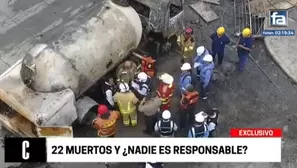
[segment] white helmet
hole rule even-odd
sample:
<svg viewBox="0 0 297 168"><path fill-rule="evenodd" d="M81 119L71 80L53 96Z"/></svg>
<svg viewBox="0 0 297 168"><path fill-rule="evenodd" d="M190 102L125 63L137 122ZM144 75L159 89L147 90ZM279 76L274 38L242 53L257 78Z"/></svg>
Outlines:
<svg viewBox="0 0 297 168"><path fill-rule="evenodd" d="M171 118L171 114L169 110L165 110L164 112L163 110L162 117L162 118L166 120Z"/></svg>
<svg viewBox="0 0 297 168"><path fill-rule="evenodd" d="M146 73L144 72L140 72L137 77L139 77L137 78L141 81L146 81L148 77Z"/></svg>
<svg viewBox="0 0 297 168"><path fill-rule="evenodd" d="M203 57L203 61L208 62L213 62L213 58L212 55L208 54Z"/></svg>
<svg viewBox="0 0 297 168"><path fill-rule="evenodd" d="M120 92L126 92L130 90L129 85L126 83L120 83L119 86Z"/></svg>
<svg viewBox="0 0 297 168"><path fill-rule="evenodd" d="M172 76L167 73L163 73L160 77L160 80L166 84L170 85L171 84L173 83L174 79Z"/></svg>
<svg viewBox="0 0 297 168"><path fill-rule="evenodd" d="M200 114L202 113L199 113L195 115L195 121L199 123L203 123L205 120L204 116L202 115Z"/></svg>
<svg viewBox="0 0 297 168"><path fill-rule="evenodd" d="M201 115L206 119L208 117L207 113L203 112L205 111L199 111L201 112L197 113L197 115Z"/></svg>
<svg viewBox="0 0 297 168"><path fill-rule="evenodd" d="M203 46L199 46L196 51L198 56L201 56L205 51L205 47Z"/></svg>
<svg viewBox="0 0 297 168"><path fill-rule="evenodd" d="M182 71L191 70L191 65L188 63L184 63L181 68Z"/></svg>

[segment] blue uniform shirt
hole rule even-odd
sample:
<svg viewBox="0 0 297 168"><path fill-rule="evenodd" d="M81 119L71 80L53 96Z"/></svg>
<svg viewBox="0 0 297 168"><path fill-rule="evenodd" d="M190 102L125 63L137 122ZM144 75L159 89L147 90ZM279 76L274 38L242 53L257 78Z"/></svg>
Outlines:
<svg viewBox="0 0 297 168"><path fill-rule="evenodd" d="M211 64L207 64L203 65L202 69L201 67L200 75L200 79L203 83L203 87L206 88L208 85L211 79L214 68L214 63L209 63Z"/></svg>
<svg viewBox="0 0 297 168"><path fill-rule="evenodd" d="M214 53L223 54L224 54L224 51L225 45L230 43L230 41L229 37L225 34L222 36L220 37L216 34L218 33L213 33L210 37L212 40L212 50Z"/></svg>
<svg viewBox="0 0 297 168"><path fill-rule="evenodd" d="M182 93L186 92L186 86L189 86L187 85L192 84L192 77L190 72L183 72L180 77L179 87L181 92Z"/></svg>
<svg viewBox="0 0 297 168"><path fill-rule="evenodd" d="M194 126L193 128L192 126L188 132L188 137L191 138L197 138L193 135L195 135L195 131ZM205 130L202 137L200 138L205 138L209 137L209 132L208 128L206 124L203 125Z"/></svg>
<svg viewBox="0 0 297 168"><path fill-rule="evenodd" d="M241 33L240 38L239 45L243 45L245 47L252 49L253 41L252 37L243 38L242 34ZM237 49L238 54L243 55L249 54L249 51L241 48L239 46Z"/></svg>
<svg viewBox="0 0 297 168"><path fill-rule="evenodd" d="M196 67L196 69L201 70L201 68L204 63L203 59L205 55L211 54L210 53L206 48L204 52L201 56L196 55L196 58L195 56L193 62L195 63L193 64L198 63L199 65L200 66Z"/></svg>

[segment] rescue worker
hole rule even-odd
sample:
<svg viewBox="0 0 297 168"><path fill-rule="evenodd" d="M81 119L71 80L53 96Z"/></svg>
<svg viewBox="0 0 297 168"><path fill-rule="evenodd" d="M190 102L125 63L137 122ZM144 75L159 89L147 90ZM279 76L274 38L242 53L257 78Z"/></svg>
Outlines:
<svg viewBox="0 0 297 168"><path fill-rule="evenodd" d="M225 45L230 43L230 39L229 38L225 33L225 28L223 27L219 27L216 31L215 33L211 34L210 38L212 39L212 52L213 60L215 61L216 56L218 56L218 65L222 65L224 56L224 53Z"/></svg>
<svg viewBox="0 0 297 168"><path fill-rule="evenodd" d="M105 96L105 102L104 104L108 106L108 109L114 109L114 105L113 96L115 92L113 78L106 78L104 83L102 87L103 93Z"/></svg>
<svg viewBox="0 0 297 168"><path fill-rule="evenodd" d="M207 119L207 123L209 132L209 137L213 137L213 132L215 131L218 124L219 115L220 113L218 109L214 108L212 108L212 109L208 111L207 115L208 115Z"/></svg>
<svg viewBox="0 0 297 168"><path fill-rule="evenodd" d="M139 112L143 112L144 114L144 119L146 127L145 131L144 129L143 132L143 133L147 134L151 134L154 132L154 128L155 124L156 123L158 119L158 115L157 114L161 105L162 105L162 100L157 96L158 97L153 97L149 99L145 98L141 101L138 108Z"/></svg>
<svg viewBox="0 0 297 168"><path fill-rule="evenodd" d="M158 88L156 92L157 92L158 97L161 98L162 102L162 104L160 108L160 111L169 110L170 106L171 100L172 99L175 87L173 82L174 80L174 78L170 75L166 73L164 73L158 78L160 79L160 83Z"/></svg>
<svg viewBox="0 0 297 168"><path fill-rule="evenodd" d="M120 116L120 115L118 111L109 111L108 107L105 105L99 105L98 108L98 114L96 118L97 119L94 119L92 123L93 127L97 129L98 131L98 136L103 137L114 137L116 132L116 122Z"/></svg>
<svg viewBox="0 0 297 168"><path fill-rule="evenodd" d="M181 59L181 63L189 62L194 54L195 40L193 35L194 33L192 28L186 28L185 33L178 36L177 40L177 44L183 57L183 59Z"/></svg>
<svg viewBox="0 0 297 168"><path fill-rule="evenodd" d="M206 100L207 98L207 94L209 86L211 81L212 75L214 68L213 57L210 55L206 55L203 59L203 61L206 63L202 66L200 74L200 93L203 100Z"/></svg>
<svg viewBox="0 0 297 168"><path fill-rule="evenodd" d="M132 82L132 87L133 87L135 91L135 95L136 95L138 99L142 100L143 98L147 96L151 89L151 79L145 72L141 72L137 75L137 79L133 81Z"/></svg>
<svg viewBox="0 0 297 168"><path fill-rule="evenodd" d="M188 85L186 88L187 90L182 96L180 103L180 126L181 128L185 128L186 127L186 123L190 123L191 126L193 124L194 116L194 111L195 105L196 105L198 101L199 93L196 91L195 91L193 86L192 85Z"/></svg>
<svg viewBox="0 0 297 168"><path fill-rule="evenodd" d="M195 122L194 124L190 129L188 133L188 137L193 138L201 138L208 137L209 135L208 127L205 121L205 117L199 113L195 115Z"/></svg>
<svg viewBox="0 0 297 168"><path fill-rule="evenodd" d="M119 87L120 92L115 93L114 98L114 102L118 104L117 105L119 108L119 110L123 118L123 123L125 126L129 126L131 123L131 126L136 126L137 124L137 110L136 105L139 101L135 95L132 91L130 91L129 85L126 83L121 83L120 82Z"/></svg>
<svg viewBox="0 0 297 168"><path fill-rule="evenodd" d="M148 56L143 56L142 58L141 67L141 71L146 73L148 76L152 78L155 74L155 67L156 59L155 61L152 57Z"/></svg>
<svg viewBox="0 0 297 168"><path fill-rule="evenodd" d="M171 118L171 112L167 110L166 110L162 112L162 119L157 122L156 122L155 126L155 130L158 134L159 132L160 137L174 137L174 135L178 128L176 124Z"/></svg>
<svg viewBox="0 0 297 168"><path fill-rule="evenodd" d="M186 86L190 85L191 83L192 85L192 76L191 65L188 63L184 63L181 68L182 73L181 73L180 77L179 86L181 94L184 94L186 91Z"/></svg>
<svg viewBox="0 0 297 168"><path fill-rule="evenodd" d="M242 72L244 71L246 65L248 60L249 54L251 51L253 43L253 40L251 36L252 36L252 31L248 28L244 28L239 38L237 45L237 49L239 60L239 71Z"/></svg>
<svg viewBox="0 0 297 168"><path fill-rule="evenodd" d="M201 68L203 64L203 60L204 56L210 54L210 52L203 46L199 46L196 51L197 54L195 58L194 56L193 64L194 62L194 67L196 70L196 74L199 79L200 75Z"/></svg>
<svg viewBox="0 0 297 168"><path fill-rule="evenodd" d="M130 60L126 61L125 60L124 64L121 64L118 69L117 72L117 83L123 82L129 84L134 80L136 72L137 72L137 65L132 61L128 61Z"/></svg>

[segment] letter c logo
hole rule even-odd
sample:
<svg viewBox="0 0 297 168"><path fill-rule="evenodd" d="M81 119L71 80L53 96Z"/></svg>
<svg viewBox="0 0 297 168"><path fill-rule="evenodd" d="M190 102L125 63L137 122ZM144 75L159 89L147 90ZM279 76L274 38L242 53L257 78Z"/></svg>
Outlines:
<svg viewBox="0 0 297 168"><path fill-rule="evenodd" d="M29 141L23 141L22 144L22 157L24 160L28 160L30 156L31 155L27 152L26 151L27 148L29 148Z"/></svg>

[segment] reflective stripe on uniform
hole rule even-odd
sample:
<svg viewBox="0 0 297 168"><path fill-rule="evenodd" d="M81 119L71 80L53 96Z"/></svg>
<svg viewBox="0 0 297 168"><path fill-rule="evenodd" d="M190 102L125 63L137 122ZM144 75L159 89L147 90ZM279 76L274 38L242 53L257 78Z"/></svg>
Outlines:
<svg viewBox="0 0 297 168"><path fill-rule="evenodd" d="M128 103L128 109L123 109L123 107L121 103L119 102L118 101L118 105L121 113L127 114L135 111L136 110L136 106L133 106L133 108L131 108L131 102Z"/></svg>

